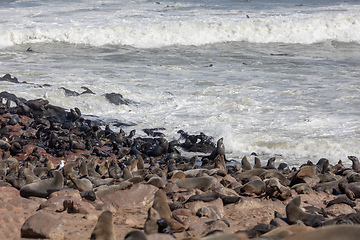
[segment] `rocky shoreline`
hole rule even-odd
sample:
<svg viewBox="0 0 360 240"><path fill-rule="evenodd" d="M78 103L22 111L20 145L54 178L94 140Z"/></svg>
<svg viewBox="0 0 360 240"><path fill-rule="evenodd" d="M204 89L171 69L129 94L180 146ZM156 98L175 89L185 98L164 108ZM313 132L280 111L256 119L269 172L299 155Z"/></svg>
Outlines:
<svg viewBox="0 0 360 240"><path fill-rule="evenodd" d="M179 130L179 140L169 142L159 129L143 129L148 137L137 137L135 131L126 133L122 130L115 132L107 125L103 126L84 118L78 108L68 110L54 106L44 99L25 100L3 91L0 95L0 232L7 239L38 238L63 239L248 239L308 239L307 232L318 240L333 237L340 239L356 239L360 234L360 216L358 205L360 194L360 163L355 156L348 156L353 168L345 168L341 162L331 166L326 158L306 162L299 169L291 168L283 163L277 166L275 158L271 158L266 166L262 166L258 158L254 156L254 164L250 164L247 157L242 158L241 165L231 164L226 158L226 151L221 138L215 143L213 138L201 133L191 134ZM178 148L194 154L190 157L182 156Z"/></svg>

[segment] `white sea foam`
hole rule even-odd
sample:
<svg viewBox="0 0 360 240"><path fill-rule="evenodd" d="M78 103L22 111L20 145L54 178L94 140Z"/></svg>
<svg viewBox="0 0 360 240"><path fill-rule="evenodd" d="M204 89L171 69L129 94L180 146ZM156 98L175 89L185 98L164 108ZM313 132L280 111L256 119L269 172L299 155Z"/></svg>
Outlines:
<svg viewBox="0 0 360 240"><path fill-rule="evenodd" d="M309 44L326 41L353 42L360 43L360 18L359 9L348 9L341 11L321 11L317 14L306 11L302 13L294 12L290 14L282 10L277 14L252 13L251 18L246 18L244 13L237 11L229 16L225 11L213 9L184 17L182 11L163 12L158 10L151 18L145 10L140 10L132 17L128 16L122 11L116 14L118 9L114 9L114 13L109 13L104 20L104 14L100 11L91 18L70 8L68 12L70 21L64 18L55 23L51 22L24 21L28 19L33 19L34 15L19 15L20 20L6 23L1 25L0 42L2 47L17 44L26 44L59 42L75 44L87 44L92 46L117 45L125 45L142 48L149 48L173 45L193 45L197 46L207 44L234 41L243 41L255 43L269 43L273 42ZM139 19L137 14L144 14L145 18ZM46 15L40 19L49 20L50 16ZM86 9L85 13L90 10Z"/></svg>
<svg viewBox="0 0 360 240"><path fill-rule="evenodd" d="M152 127L165 127L164 133L170 140L179 137L177 131L181 129L197 135L200 131L217 139L223 136L228 158L239 159L254 152L264 161L273 156L294 165L301 164L306 160L315 161L325 156L333 163L341 159L346 163L346 155L360 155L359 94L358 73L360 33L359 6L355 4L322 3L303 0L303 7L284 1L224 1L220 4L216 1L181 1L173 2L129 1L125 3L113 0L103 1L35 1L9 1L7 8L0 5L0 12L3 16L0 30L0 74L10 73L21 81L26 81L34 84L18 84L2 82L0 91L9 91L27 99L45 98L52 104L68 108L79 107L84 115L96 115L107 121L114 120L137 125L123 128L128 132L136 128L138 136L145 136L141 129ZM116 106L105 99L104 94L111 92L119 93L137 104ZM89 87L95 94L66 97L62 87L82 93L82 86ZM25 52L30 45L35 52Z"/></svg>

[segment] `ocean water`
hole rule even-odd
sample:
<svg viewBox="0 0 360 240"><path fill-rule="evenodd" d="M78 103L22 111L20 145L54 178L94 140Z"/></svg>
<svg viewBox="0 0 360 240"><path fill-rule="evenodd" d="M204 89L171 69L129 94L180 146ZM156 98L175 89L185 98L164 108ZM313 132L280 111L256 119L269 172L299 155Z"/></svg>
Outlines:
<svg viewBox="0 0 360 240"><path fill-rule="evenodd" d="M340 159L349 166L348 155L360 156L360 2L352 0L345 1L271 0L221 0L182 0L178 1L146 0L125 1L111 0L0 0L0 76L8 73L27 83L0 82L0 90L10 92L27 99L44 98L52 104L68 108L79 107L84 115L94 116L108 123L118 121L132 125L122 127L127 132L136 128L136 136L145 136L141 129L163 127L168 141L179 138L177 131L181 129L192 134L203 132L217 139L223 136L228 159L240 160L254 152L265 162L270 157L277 156L277 163L284 162L296 166L308 160L315 162L324 157L335 163ZM118 93L133 101L128 105L114 105L106 100L105 93ZM66 97L64 88L81 93L86 86L95 93ZM112 129L118 131L118 127L111 125ZM32 52L26 51L30 47Z"/></svg>

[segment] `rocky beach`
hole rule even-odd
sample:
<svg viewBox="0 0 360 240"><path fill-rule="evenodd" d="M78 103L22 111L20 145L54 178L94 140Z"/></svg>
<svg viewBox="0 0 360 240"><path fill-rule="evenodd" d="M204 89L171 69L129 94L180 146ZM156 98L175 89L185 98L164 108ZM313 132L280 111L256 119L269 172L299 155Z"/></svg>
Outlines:
<svg viewBox="0 0 360 240"><path fill-rule="evenodd" d="M142 129L148 137L141 137L134 131L113 131L108 123L88 120L78 108L66 109L52 105L47 100L17 98L16 93L0 92L0 235L5 239L117 239L283 239L358 239L360 235L360 215L359 211L360 185L360 163L356 156L347 156L334 165L325 158L308 160L298 168L283 163L277 164L275 156L270 158L266 165L262 165L255 152L250 156L244 156L240 163L227 158L223 138L215 139L200 131L189 133L179 125L178 140L168 141L161 128ZM131 100L109 94L108 99L122 105ZM19 82L7 73L0 81ZM345 162L350 163L350 168L343 167Z"/></svg>

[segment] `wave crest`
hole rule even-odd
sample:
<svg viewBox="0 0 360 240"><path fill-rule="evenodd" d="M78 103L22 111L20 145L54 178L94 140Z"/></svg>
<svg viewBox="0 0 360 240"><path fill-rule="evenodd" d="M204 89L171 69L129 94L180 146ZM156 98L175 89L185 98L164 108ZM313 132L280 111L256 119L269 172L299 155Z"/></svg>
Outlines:
<svg viewBox="0 0 360 240"><path fill-rule="evenodd" d="M251 19L246 19L227 21L221 20L217 22L194 21L170 22L150 24L143 24L137 23L106 27L45 27L30 28L3 31L0 35L0 41L3 47L18 44L41 43L61 42L75 44L85 44L93 46L116 45L126 45L139 48L149 48L176 45L201 45L215 43L238 41L243 41L255 43L270 43L272 42L300 44L310 44L329 40L343 42L351 42L360 43L360 32L355 29L360 29L360 15L356 14L352 15L334 14L328 14L315 15L305 15L281 17L274 17Z"/></svg>

